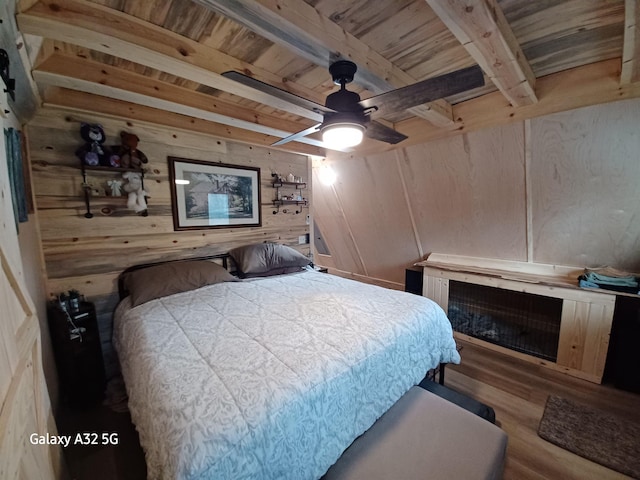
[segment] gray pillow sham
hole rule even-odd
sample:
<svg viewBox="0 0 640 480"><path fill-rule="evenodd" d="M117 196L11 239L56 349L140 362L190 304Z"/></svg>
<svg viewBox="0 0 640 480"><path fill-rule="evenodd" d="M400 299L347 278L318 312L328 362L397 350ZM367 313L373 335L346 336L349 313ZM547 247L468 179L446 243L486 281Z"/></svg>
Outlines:
<svg viewBox="0 0 640 480"><path fill-rule="evenodd" d="M124 279L124 284L131 297L132 306L137 306L154 299L199 288L204 286L218 283L238 280L223 267L211 261L202 260L171 262L149 267L127 273Z"/></svg>
<svg viewBox="0 0 640 480"><path fill-rule="evenodd" d="M275 243L260 243L234 248L229 253L233 259L241 276L246 277L268 276L285 273L292 273L301 270L311 262L308 258L293 248L283 245Z"/></svg>

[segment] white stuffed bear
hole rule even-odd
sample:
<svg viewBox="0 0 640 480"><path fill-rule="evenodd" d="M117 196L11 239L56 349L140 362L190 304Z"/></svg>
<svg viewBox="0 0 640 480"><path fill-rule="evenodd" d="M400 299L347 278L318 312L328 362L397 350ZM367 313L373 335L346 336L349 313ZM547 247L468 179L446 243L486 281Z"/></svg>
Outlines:
<svg viewBox="0 0 640 480"><path fill-rule="evenodd" d="M128 208L138 213L144 214L146 212L147 206L145 198L146 193L142 187L142 177L140 173L127 171L128 172L123 173L122 178L128 182L123 187L124 191L128 193L128 199L127 204Z"/></svg>

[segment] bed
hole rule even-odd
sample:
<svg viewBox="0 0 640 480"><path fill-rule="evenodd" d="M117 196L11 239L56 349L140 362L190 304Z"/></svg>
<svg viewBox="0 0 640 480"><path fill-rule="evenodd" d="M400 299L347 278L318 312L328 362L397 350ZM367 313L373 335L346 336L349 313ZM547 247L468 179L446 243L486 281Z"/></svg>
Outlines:
<svg viewBox="0 0 640 480"><path fill-rule="evenodd" d="M235 281L223 281L155 298L135 306L131 294L120 302L114 316L114 340L129 398L129 408L145 453L149 479L315 479L320 478L354 440L364 432L429 370L442 362L459 363L450 323L440 307L423 297L374 286L307 269L301 271Z"/></svg>

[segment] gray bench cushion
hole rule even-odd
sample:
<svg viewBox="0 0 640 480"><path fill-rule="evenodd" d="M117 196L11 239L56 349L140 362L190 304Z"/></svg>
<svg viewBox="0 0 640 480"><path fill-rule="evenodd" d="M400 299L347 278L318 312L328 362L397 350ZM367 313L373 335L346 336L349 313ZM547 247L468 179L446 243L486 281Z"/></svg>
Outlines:
<svg viewBox="0 0 640 480"><path fill-rule="evenodd" d="M327 480L418 480L449 480L453 479L478 480L501 479L503 470L507 441L507 435L501 429L464 409L419 387L413 387L365 433L353 442L323 478Z"/></svg>

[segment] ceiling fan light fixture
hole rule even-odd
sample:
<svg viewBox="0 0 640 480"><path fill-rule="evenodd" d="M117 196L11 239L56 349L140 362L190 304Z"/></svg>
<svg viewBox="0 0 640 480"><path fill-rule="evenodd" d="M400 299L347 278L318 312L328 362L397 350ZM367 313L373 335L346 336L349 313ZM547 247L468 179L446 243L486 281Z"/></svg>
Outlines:
<svg viewBox="0 0 640 480"><path fill-rule="evenodd" d="M363 125L351 122L336 122L322 128L322 138L324 143L326 143L328 148L347 148L359 145L362 141L364 136L365 128Z"/></svg>
<svg viewBox="0 0 640 480"><path fill-rule="evenodd" d="M302 115L317 121L320 114L323 122L287 136L275 142L271 146L279 146L295 140L316 145L317 139L301 140L321 130L324 143L320 146L330 149L349 151L350 148L360 144L365 133L368 138L394 145L406 139L406 135L376 120L407 109L476 88L484 86L484 76L480 67L475 65L460 70L424 80L361 100L359 93L345 89L346 85L353 81L358 66L348 60L338 60L330 65L329 70L334 82L340 86L340 90L327 95L324 106L235 71L223 72L223 76L297 107L313 113Z"/></svg>

